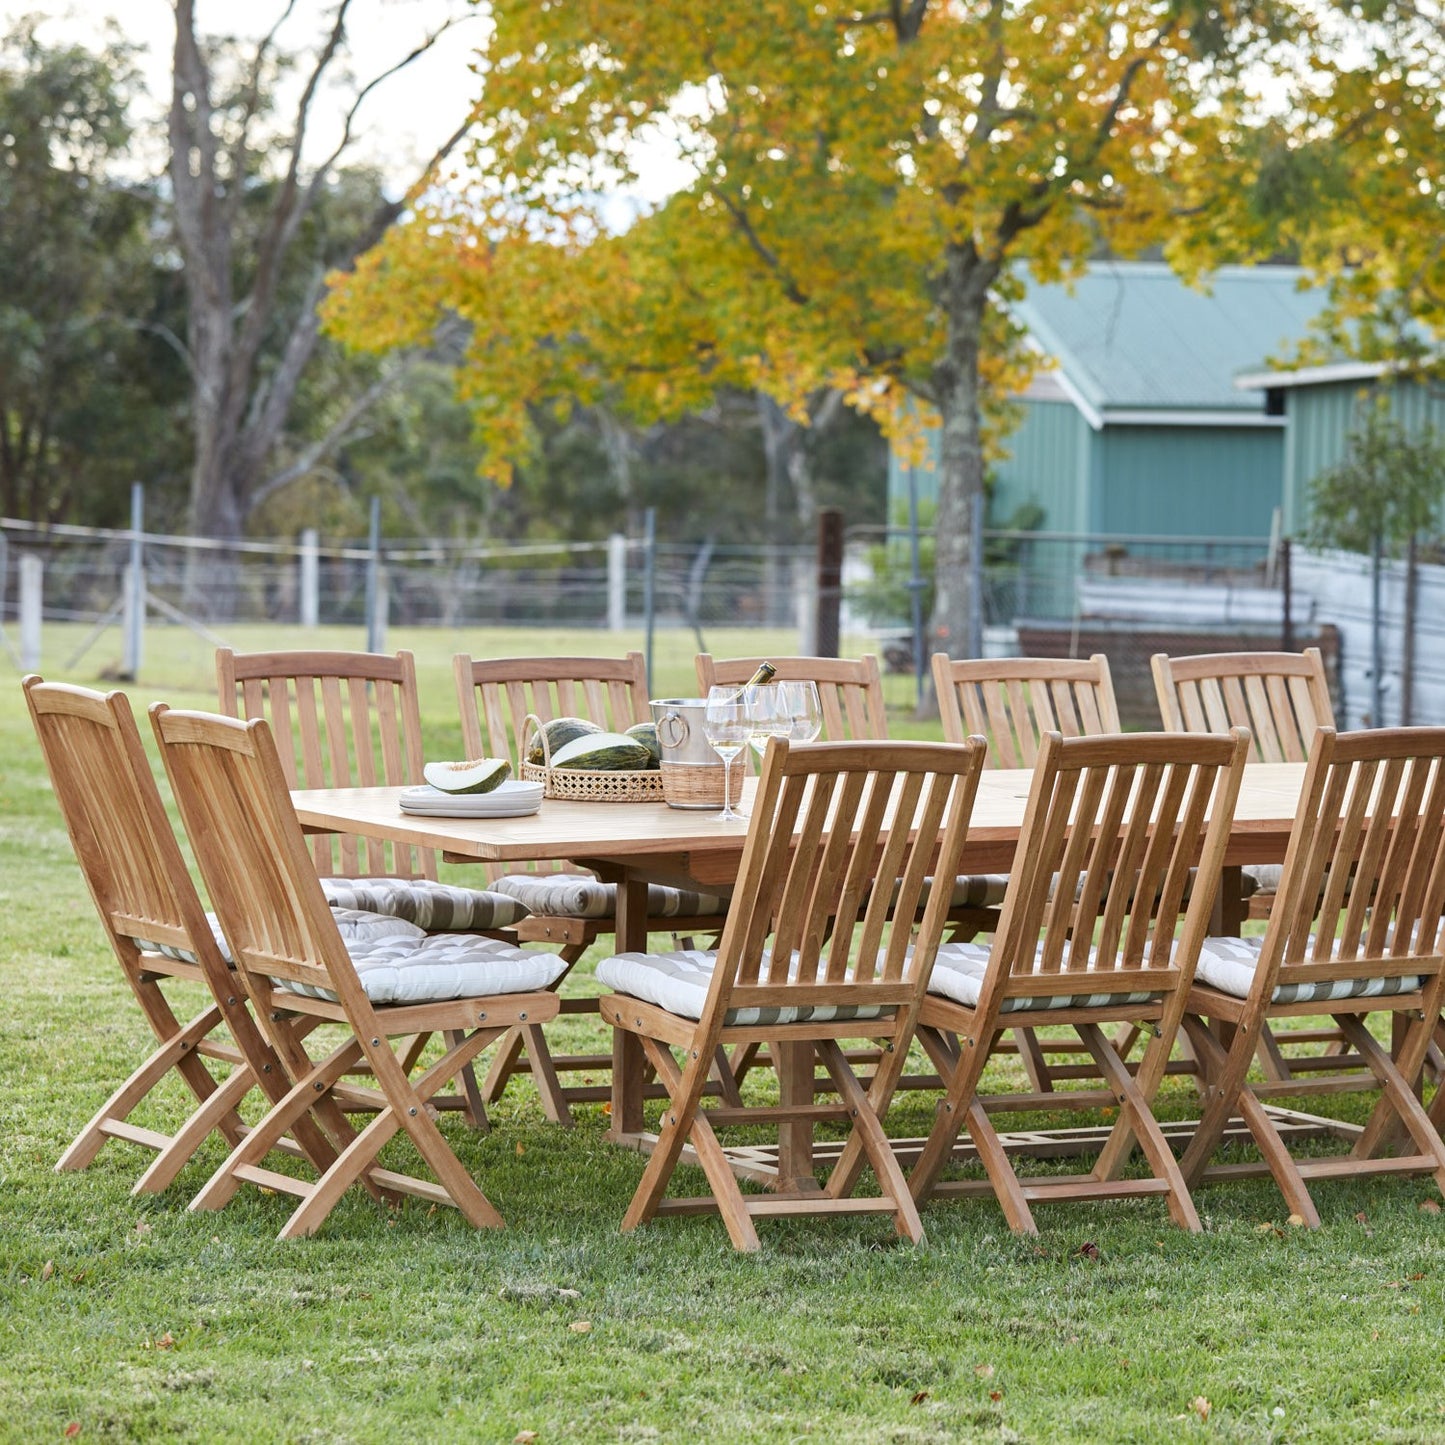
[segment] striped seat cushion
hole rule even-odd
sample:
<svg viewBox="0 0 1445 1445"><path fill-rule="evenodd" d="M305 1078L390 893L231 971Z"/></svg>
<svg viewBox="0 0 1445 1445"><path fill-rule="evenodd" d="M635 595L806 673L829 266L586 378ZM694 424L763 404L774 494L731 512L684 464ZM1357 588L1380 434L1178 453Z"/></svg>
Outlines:
<svg viewBox="0 0 1445 1445"><path fill-rule="evenodd" d="M951 908L997 909L1002 906L1008 883L1008 874L984 874L980 875L958 875L954 880L950 904ZM1241 882L1241 895L1247 898L1253 895L1261 885L1249 870L1244 870ZM934 879L925 879L924 890L920 899L920 908L926 903ZM1186 887L1184 902L1188 901L1192 888L1195 870L1190 870L1189 883ZM1074 890L1076 898L1082 893L1084 878L1081 874ZM1051 896L1058 883L1056 878L1050 891ZM1268 868L1260 868L1257 872L1267 872ZM1274 868L1276 883L1279 870ZM894 897L899 886L895 882Z"/></svg>
<svg viewBox="0 0 1445 1445"><path fill-rule="evenodd" d="M615 918L617 910L617 885L603 882L588 874L508 874L492 883L493 889L521 903L529 913L540 916L594 919ZM649 883L648 888L648 917L686 918L719 916L726 913L728 900L722 896Z"/></svg>
<svg viewBox="0 0 1445 1445"><path fill-rule="evenodd" d="M332 908L332 916L344 940L362 942L385 938L417 939L425 936L423 930L399 918L357 909ZM145 951L154 952L175 960L194 964L200 962L193 950L137 939L138 946ZM212 912L205 915L222 957L229 965L234 962L218 920Z"/></svg>
<svg viewBox="0 0 1445 1445"><path fill-rule="evenodd" d="M438 935L347 940L346 947L366 995L374 1005L410 1004L548 989L566 971L567 963L549 951L527 951L500 940L467 935ZM280 988L306 996L335 1000L334 991L291 980L275 980Z"/></svg>
<svg viewBox="0 0 1445 1445"><path fill-rule="evenodd" d="M1196 980L1238 998L1248 997L1262 949L1263 938L1210 937L1203 944L1196 969ZM1412 992L1420 987L1422 979L1414 974L1395 977L1367 977L1311 981L1277 986L1272 993L1272 1003L1286 1004L1368 997L1385 997Z"/></svg>
<svg viewBox="0 0 1445 1445"><path fill-rule="evenodd" d="M622 993L655 1005L677 1016L698 1020L701 1016L717 957L716 951L682 950L661 954L623 953L606 959L597 964L597 980ZM730 1009L725 1016L726 1025L747 1026L878 1018L891 1015L892 1008L873 1006L805 1006ZM766 978L768 964L766 954L761 974Z"/></svg>
<svg viewBox="0 0 1445 1445"><path fill-rule="evenodd" d="M507 928L527 916L528 909L515 898L497 892L449 885L430 880L379 877L371 878L322 878L323 893L333 908L361 909L406 920L428 933L457 932Z"/></svg>
<svg viewBox="0 0 1445 1445"><path fill-rule="evenodd" d="M991 950L989 945L972 942L956 942L940 945L928 986L928 992L972 1008L977 1006ZM1150 1003L1162 996L1159 992L1133 992L1125 993L1060 993L1055 995L1005 998L1000 1011L1006 1013L1066 1008L1092 1008ZM1059 975L1061 985L1073 981L1066 975Z"/></svg>

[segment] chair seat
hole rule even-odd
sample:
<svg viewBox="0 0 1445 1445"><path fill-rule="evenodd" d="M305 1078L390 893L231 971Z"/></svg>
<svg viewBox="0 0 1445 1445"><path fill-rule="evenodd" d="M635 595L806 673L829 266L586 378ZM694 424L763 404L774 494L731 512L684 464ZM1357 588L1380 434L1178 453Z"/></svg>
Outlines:
<svg viewBox="0 0 1445 1445"><path fill-rule="evenodd" d="M589 874L509 874L494 881L493 889L521 903L529 913L541 916L595 919L615 918L617 911L617 885L601 881ZM728 899L722 896L649 883L648 888L648 917L713 917L727 913Z"/></svg>
<svg viewBox="0 0 1445 1445"><path fill-rule="evenodd" d="M400 918L354 908L333 908L332 915L344 941L367 942L387 938L419 939L426 936L424 931ZM152 952L180 962L199 964L199 959L193 951L173 945L138 939L136 944L144 951ZM235 964L215 913L208 913L206 917L222 958L229 964Z"/></svg>
<svg viewBox="0 0 1445 1445"><path fill-rule="evenodd" d="M524 950L504 941L468 935L427 935L348 939L345 945L366 995L374 1005L407 1004L545 990L565 973L567 963L553 952ZM293 993L335 1001L335 992L293 980L277 980L277 986Z"/></svg>
<svg viewBox="0 0 1445 1445"><path fill-rule="evenodd" d="M682 950L660 954L625 953L605 959L597 965L596 978L612 989L664 1009L673 1014L695 1020L700 1020L717 957L716 951ZM878 1018L892 1015L892 1008L880 1006L817 1006L806 1005L768 1008L751 1007L727 1011L724 1026L747 1026ZM766 978L767 954L762 967Z"/></svg>
<svg viewBox="0 0 1445 1445"><path fill-rule="evenodd" d="M989 945L972 942L956 942L940 945L928 986L928 993L947 998L969 1008L977 1007L991 950ZM1161 997L1160 992L1112 992L1009 997L1001 1005L1001 1013L1073 1008L1098 1008L1123 1004L1142 1004L1154 1002ZM1059 974L1060 984L1069 982L1072 976Z"/></svg>
<svg viewBox="0 0 1445 1445"><path fill-rule="evenodd" d="M992 874L972 875L957 875L953 883L950 904L951 909L969 908L994 909L1001 907L1007 888L1008 878L1007 874ZM1257 868L1243 870L1241 896L1247 898L1268 887L1269 891L1277 890L1279 868L1272 865L1262 865ZM925 904L934 881L927 877L920 899L920 908ZM1192 888L1194 873L1190 870L1189 884L1186 888L1184 902L1188 901ZM1273 874L1273 883L1266 884L1257 875ZM1076 897L1082 892L1083 880L1082 875L1075 889Z"/></svg>
<svg viewBox="0 0 1445 1445"><path fill-rule="evenodd" d="M1247 998L1253 982L1264 940L1259 938L1210 937L1203 944L1196 969L1196 980L1237 998ZM1422 985L1419 975L1324 980L1276 986L1270 1001L1276 1005L1367 997L1386 997L1414 991Z"/></svg>
<svg viewBox="0 0 1445 1445"><path fill-rule="evenodd" d="M463 932L507 928L527 916L528 909L514 897L491 891L448 885L433 880L380 877L337 878L322 878L323 892L332 908L359 909L404 919L428 933Z"/></svg>

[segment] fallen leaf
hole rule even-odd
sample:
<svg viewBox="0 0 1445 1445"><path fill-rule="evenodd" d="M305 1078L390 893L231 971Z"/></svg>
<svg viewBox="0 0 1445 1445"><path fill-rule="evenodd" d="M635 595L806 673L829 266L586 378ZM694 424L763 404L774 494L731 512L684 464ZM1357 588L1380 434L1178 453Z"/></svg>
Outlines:
<svg viewBox="0 0 1445 1445"><path fill-rule="evenodd" d="M998 1390L989 1391L989 1399L995 1403L999 1402L1002 1398L1002 1392Z"/></svg>
<svg viewBox="0 0 1445 1445"><path fill-rule="evenodd" d="M135 1234L140 1237L144 1237L148 1235L152 1232L152 1226L143 1218L137 1221L135 1227Z"/></svg>
<svg viewBox="0 0 1445 1445"><path fill-rule="evenodd" d="M1076 1252L1077 1256L1093 1261L1099 1259L1100 1253L1098 1245L1092 1241L1085 1241Z"/></svg>
<svg viewBox="0 0 1445 1445"><path fill-rule="evenodd" d="M154 1342L154 1348L161 1350L167 1350L175 1347L176 1342L171 1332L167 1331L163 1336Z"/></svg>
<svg viewBox="0 0 1445 1445"><path fill-rule="evenodd" d="M1439 1203L1432 1199L1427 1199L1420 1202L1418 1207L1420 1211L1427 1214L1438 1215L1441 1211L1441 1207Z"/></svg>
<svg viewBox="0 0 1445 1445"><path fill-rule="evenodd" d="M1367 1214L1363 1211L1359 1211L1354 1216L1357 1223L1364 1225L1368 1225L1368 1219Z"/></svg>
<svg viewBox="0 0 1445 1445"><path fill-rule="evenodd" d="M929 1397L929 1392L925 1390L921 1390L916 1392L912 1395L910 1403L915 1406L920 1405L927 1401Z"/></svg>
<svg viewBox="0 0 1445 1445"><path fill-rule="evenodd" d="M1286 1222L1292 1228L1300 1228L1304 1226L1305 1222L1304 1217L1297 1213L1291 1213L1288 1217Z"/></svg>
<svg viewBox="0 0 1445 1445"><path fill-rule="evenodd" d="M1422 1272L1412 1273L1408 1278L1412 1281L1422 1280L1426 1275Z"/></svg>
<svg viewBox="0 0 1445 1445"><path fill-rule="evenodd" d="M53 1260L47 1260L42 1268L40 1276L41 1281L48 1281L53 1275L55 1271Z"/></svg>
<svg viewBox="0 0 1445 1445"><path fill-rule="evenodd" d="M531 1445L538 1439L537 1432L530 1430L521 1430L513 1437L513 1445Z"/></svg>
<svg viewBox="0 0 1445 1445"><path fill-rule="evenodd" d="M81 1426L79 1422L71 1421L65 1428L64 1434L66 1438L76 1438L81 1432Z"/></svg>
<svg viewBox="0 0 1445 1445"><path fill-rule="evenodd" d="M610 1101L604 1101L602 1105L602 1113L604 1117L610 1117L612 1113L612 1106Z"/></svg>
<svg viewBox="0 0 1445 1445"><path fill-rule="evenodd" d="M581 1334L589 1333L592 1329L591 1321L585 1320L572 1321L568 1328L573 1332Z"/></svg>
<svg viewBox="0 0 1445 1445"><path fill-rule="evenodd" d="M1208 1421L1212 1408L1210 1401L1202 1395L1193 1398L1190 1403L1190 1407L1202 1421Z"/></svg>
<svg viewBox="0 0 1445 1445"><path fill-rule="evenodd" d="M995 1372L993 1364L984 1363L975 1366L974 1372L976 1376L982 1379L987 1379L992 1377Z"/></svg>
<svg viewBox="0 0 1445 1445"><path fill-rule="evenodd" d="M1275 1224L1271 1221L1267 1221L1255 1226L1255 1232L1259 1234L1264 1234L1269 1233L1275 1230Z"/></svg>
<svg viewBox="0 0 1445 1445"><path fill-rule="evenodd" d="M524 1155L526 1151L524 1145L520 1142L518 1142L515 1147L515 1153L518 1158Z"/></svg>

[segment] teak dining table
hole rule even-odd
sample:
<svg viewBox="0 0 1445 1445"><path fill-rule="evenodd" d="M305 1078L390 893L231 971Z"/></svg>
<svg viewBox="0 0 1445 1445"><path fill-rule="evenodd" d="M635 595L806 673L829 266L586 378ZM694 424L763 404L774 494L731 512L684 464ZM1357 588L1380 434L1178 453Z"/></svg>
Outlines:
<svg viewBox="0 0 1445 1445"><path fill-rule="evenodd" d="M662 803L610 803L546 800L535 815L503 819L432 817L403 813L398 804L399 787L346 789L298 790L291 795L301 824L310 831L341 832L439 849L446 861L512 864L541 860L565 860L618 885L616 939L618 952L646 950L647 884L655 882L727 893L737 877L747 823L719 823L712 811L679 810ZM1220 892L1218 931L1237 933L1244 914L1239 878L1241 865L1283 861L1304 774L1303 763L1256 764L1247 767L1237 806ZM986 771L979 786L962 865L970 873L1008 872L1018 840L1031 781L1029 770ZM614 1037L610 1139L645 1149L642 1054L635 1039L619 1029ZM787 1158L751 1171L756 1177L797 1180L811 1175L812 1155L804 1143ZM743 809L748 807L755 784L750 778L744 790Z"/></svg>

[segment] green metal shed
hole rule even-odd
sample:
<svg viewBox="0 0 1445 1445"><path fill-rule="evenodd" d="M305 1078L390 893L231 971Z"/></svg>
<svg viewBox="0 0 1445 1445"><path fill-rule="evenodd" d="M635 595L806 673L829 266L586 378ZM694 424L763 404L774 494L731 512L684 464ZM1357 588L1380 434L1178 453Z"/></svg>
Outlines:
<svg viewBox="0 0 1445 1445"><path fill-rule="evenodd" d="M1304 337L1322 304L1322 292L1302 288L1303 272L1293 267L1223 268L1199 290L1186 285L1165 264L1098 261L1071 284L1032 285L1014 310L1033 344L1050 362L1020 398L1023 421L1005 441L1009 455L995 464L989 524L1000 527L1026 502L1043 508L1042 528L1055 532L1123 535L1267 537L1282 496L1286 421L1266 392L1241 390L1235 375ZM902 516L908 493L908 468L890 462L889 517ZM936 449L927 464L913 470L920 501L937 497Z"/></svg>

